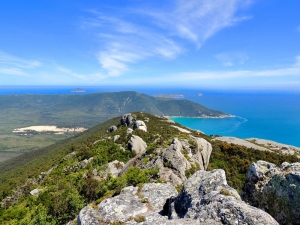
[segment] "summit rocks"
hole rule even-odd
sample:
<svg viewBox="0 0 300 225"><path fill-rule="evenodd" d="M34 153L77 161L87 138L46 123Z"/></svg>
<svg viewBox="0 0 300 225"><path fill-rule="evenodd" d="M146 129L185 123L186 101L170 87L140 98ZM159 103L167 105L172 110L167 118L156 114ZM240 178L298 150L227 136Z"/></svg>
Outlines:
<svg viewBox="0 0 300 225"><path fill-rule="evenodd" d="M262 160L252 163L247 173L246 182L243 188L242 198L250 204L254 206L262 209L269 213L281 224L300 224L300 163L282 163L281 167L276 167L276 165Z"/></svg>
<svg viewBox="0 0 300 225"><path fill-rule="evenodd" d="M236 190L227 185L225 174L224 170L214 170L209 172L205 171L198 171L186 181L180 194L176 197L174 197L177 193L173 186L166 184L144 184L139 194L138 188L130 186L125 188L121 191L120 195L104 200L95 208L88 206L82 209L78 217L78 224L82 225L95 224L93 225L116 223L118 222L126 224L136 224L135 219L140 218L141 225L160 224L173 224L177 225L182 224L263 224L273 225L278 224L270 215L263 211L248 205L240 199L240 197Z"/></svg>

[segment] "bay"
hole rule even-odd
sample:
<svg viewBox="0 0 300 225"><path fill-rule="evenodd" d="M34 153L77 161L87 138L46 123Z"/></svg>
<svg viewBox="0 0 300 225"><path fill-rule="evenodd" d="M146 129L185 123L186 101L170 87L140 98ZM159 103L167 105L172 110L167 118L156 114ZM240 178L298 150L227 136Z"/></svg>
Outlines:
<svg viewBox="0 0 300 225"><path fill-rule="evenodd" d="M209 135L232 136L242 138L249 138L253 137L272 140L282 143L300 147L300 92L290 92L287 90L267 91L259 90L237 90L210 90L181 88L149 87L132 87L116 86L112 87L90 86L85 87L71 86L0 86L0 95L15 94L87 94L97 92L134 91L151 95L162 94L179 94L184 95L184 98L201 104L209 108L219 110L236 116L232 118L217 119L207 118L194 118L172 117L171 119L185 126L195 129L200 130ZM82 88L86 92L71 92L77 88Z"/></svg>
<svg viewBox="0 0 300 225"><path fill-rule="evenodd" d="M191 94L188 98L194 101L213 109L217 109L236 116L232 118L218 119L188 118L175 117L171 119L181 124L194 129L198 129L209 135L232 136L242 138L249 138L253 137L271 140L282 143L300 147L300 93L280 92L254 92L250 93L240 92L223 92L219 93L207 92L200 97Z"/></svg>

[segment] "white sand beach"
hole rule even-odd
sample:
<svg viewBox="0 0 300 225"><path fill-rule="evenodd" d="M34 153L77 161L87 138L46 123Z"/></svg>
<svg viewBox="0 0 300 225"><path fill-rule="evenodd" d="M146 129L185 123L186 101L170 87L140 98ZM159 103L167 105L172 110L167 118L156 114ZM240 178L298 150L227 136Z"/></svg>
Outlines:
<svg viewBox="0 0 300 225"><path fill-rule="evenodd" d="M55 134L62 134L70 132L82 132L86 130L87 129L82 127L68 128L59 128L56 126L49 126L45 125L43 126L31 126L22 128L18 128L13 130L13 133L22 133L30 131L34 131L43 133L46 132L55 132Z"/></svg>

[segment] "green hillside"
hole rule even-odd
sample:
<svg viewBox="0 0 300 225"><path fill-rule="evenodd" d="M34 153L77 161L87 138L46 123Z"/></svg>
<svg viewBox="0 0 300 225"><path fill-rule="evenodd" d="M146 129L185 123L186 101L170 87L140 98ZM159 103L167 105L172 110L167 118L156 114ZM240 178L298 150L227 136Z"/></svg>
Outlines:
<svg viewBox="0 0 300 225"><path fill-rule="evenodd" d="M225 113L207 108L197 103L187 100L178 100L154 97L131 91L125 92L99 93L81 95L8 95L0 96L0 116L9 120L11 116L15 116L19 114L21 121L15 121L15 125L10 124L11 127L32 125L32 121L36 124L41 124L65 126L79 126L90 127L108 119L128 112L137 111L145 112L157 115L174 116L187 116L191 117L206 116L220 116L225 114Z"/></svg>
<svg viewBox="0 0 300 225"><path fill-rule="evenodd" d="M107 163L117 160L125 163L134 157L136 153L126 150L126 144L132 135L139 135L148 145L146 153L140 156L139 164L143 165L156 156L156 149L162 149L168 147L175 136L180 140L188 140L191 147L195 145L189 134L181 132L173 125L183 128L180 124L171 124L166 118L138 112L131 115L137 120L143 120L148 117L147 127L148 133L141 130L134 130L132 134L126 134L128 127L120 125L120 117L111 119L71 138L59 142L46 148L24 154L0 165L0 199L12 195L12 198L6 198L2 202L2 209L0 209L0 224L64 224L75 217L83 206L91 202L98 203L105 198L119 193L122 188L128 185L137 186L142 183L149 182L165 182L157 176L158 169L153 169L133 167L129 167L127 171L118 177L114 178L109 176L99 180L93 178L95 169L99 175L105 170ZM220 168L225 170L228 184L241 191L246 172L251 162L259 160L266 160L278 165L284 161L291 162L299 161L296 157L260 151L218 141L211 141L211 138L203 134L190 130L192 136L201 137L211 142L213 149L208 169ZM39 197L32 196L28 193L36 187L43 190ZM84 168L76 166L84 160L92 158L94 159ZM119 128L113 133L107 132L108 127L115 125ZM193 168L185 173L187 177L197 170L196 164ZM49 169L54 168L49 174L40 173ZM115 135L120 135L116 142L112 141Z"/></svg>
<svg viewBox="0 0 300 225"><path fill-rule="evenodd" d="M47 146L74 135L72 132L58 135L53 133L47 134L41 133L37 134L35 133L25 136L13 133L13 129L31 126L51 125L70 128L77 127L82 127L89 128L109 119L132 111L145 112L157 115L174 116L186 116L190 117L205 116L216 116L227 115L224 113L209 109L199 104L186 100L178 100L154 97L131 91L125 92L97 93L92 94L78 95L4 95L0 96L0 163L19 154L35 150Z"/></svg>

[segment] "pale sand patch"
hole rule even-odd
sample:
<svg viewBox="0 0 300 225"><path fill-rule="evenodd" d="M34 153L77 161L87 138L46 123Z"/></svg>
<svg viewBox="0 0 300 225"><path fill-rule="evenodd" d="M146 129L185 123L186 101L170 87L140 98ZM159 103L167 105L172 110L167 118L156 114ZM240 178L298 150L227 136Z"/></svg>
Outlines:
<svg viewBox="0 0 300 225"><path fill-rule="evenodd" d="M190 133L192 132L188 130L174 125L171 126L177 129L181 132L186 133Z"/></svg>
<svg viewBox="0 0 300 225"><path fill-rule="evenodd" d="M82 132L86 130L87 129L82 127L68 128L59 128L56 126L30 126L28 127L22 128L18 128L13 130L14 133L18 133L30 131L43 132L55 132L57 134L62 134L68 132Z"/></svg>
<svg viewBox="0 0 300 225"><path fill-rule="evenodd" d="M212 139L214 140L218 140L223 141L229 143L231 143L244 146L248 148L252 148L263 151L270 151L269 149L262 147L258 145L252 143L246 140L234 137L219 137Z"/></svg>

